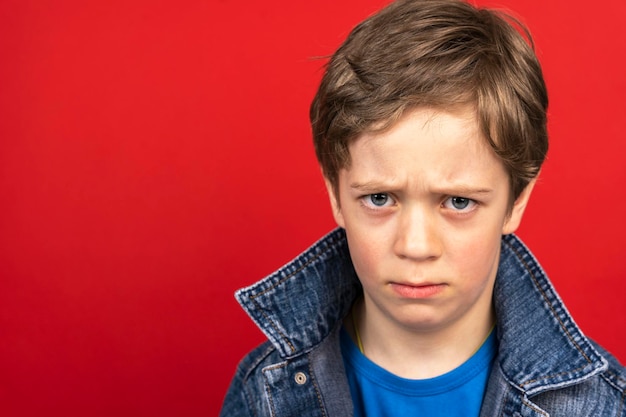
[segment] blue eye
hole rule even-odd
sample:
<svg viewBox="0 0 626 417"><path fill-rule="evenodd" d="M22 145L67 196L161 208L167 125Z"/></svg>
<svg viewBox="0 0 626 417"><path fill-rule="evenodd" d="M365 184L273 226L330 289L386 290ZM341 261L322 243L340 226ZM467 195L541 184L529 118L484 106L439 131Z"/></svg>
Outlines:
<svg viewBox="0 0 626 417"><path fill-rule="evenodd" d="M469 198L455 196L447 198L443 205L445 207L452 210L459 212L467 212L472 211L475 207L477 203L473 200Z"/></svg>
<svg viewBox="0 0 626 417"><path fill-rule="evenodd" d="M451 203L454 208L458 210L462 210L468 207L471 201L470 199L461 197L452 197L451 199Z"/></svg>
<svg viewBox="0 0 626 417"><path fill-rule="evenodd" d="M386 194L382 193L375 193L377 194L373 194L369 195L369 199L373 205L380 207L385 205L388 201L390 197Z"/></svg>

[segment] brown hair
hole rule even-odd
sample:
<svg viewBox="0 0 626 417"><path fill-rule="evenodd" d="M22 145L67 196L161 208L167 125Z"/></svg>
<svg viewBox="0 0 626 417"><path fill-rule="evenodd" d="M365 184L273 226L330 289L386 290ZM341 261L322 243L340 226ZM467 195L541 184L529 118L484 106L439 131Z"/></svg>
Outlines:
<svg viewBox="0 0 626 417"><path fill-rule="evenodd" d="M455 0L401 0L391 4L355 27L328 63L320 86L311 106L310 115L316 154L325 176L337 191L338 171L350 165L349 144L363 133L383 130L393 125L406 111L419 107L447 108L470 104L474 106L483 135L508 170L511 186L511 202L518 197L530 180L537 176L548 149L546 114L548 99L540 65L535 55L531 37L527 29L515 19L501 12L478 8L464 2Z"/></svg>

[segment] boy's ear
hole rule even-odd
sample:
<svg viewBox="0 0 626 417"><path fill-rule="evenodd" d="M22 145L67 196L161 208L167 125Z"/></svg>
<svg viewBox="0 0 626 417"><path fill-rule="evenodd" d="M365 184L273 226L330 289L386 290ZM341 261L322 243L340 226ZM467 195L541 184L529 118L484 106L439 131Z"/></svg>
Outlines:
<svg viewBox="0 0 626 417"><path fill-rule="evenodd" d="M522 218L538 176L531 180L518 197L514 203L510 213L505 220L502 230L502 234L510 234L515 232L518 228L521 222Z"/></svg>
<svg viewBox="0 0 626 417"><path fill-rule="evenodd" d="M329 179L324 179L332 210L333 216L336 222L340 227L345 228L345 224L339 201L339 195L338 197L339 190L334 188Z"/></svg>

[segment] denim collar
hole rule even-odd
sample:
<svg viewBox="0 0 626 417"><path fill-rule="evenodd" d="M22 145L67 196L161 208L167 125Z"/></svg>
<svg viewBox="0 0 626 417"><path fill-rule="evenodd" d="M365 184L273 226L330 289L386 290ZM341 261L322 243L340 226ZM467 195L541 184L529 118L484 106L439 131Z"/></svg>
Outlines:
<svg viewBox="0 0 626 417"><path fill-rule="evenodd" d="M515 235L503 236L500 259L494 292L494 303L496 310L499 344L498 362L506 379L520 389L531 395L550 389L571 385L604 371L608 365L576 325L549 280L532 254ZM283 358L287 359L310 352L338 327L362 289L351 263L344 229L335 229L288 264L259 282L236 292L236 299L273 344Z"/></svg>

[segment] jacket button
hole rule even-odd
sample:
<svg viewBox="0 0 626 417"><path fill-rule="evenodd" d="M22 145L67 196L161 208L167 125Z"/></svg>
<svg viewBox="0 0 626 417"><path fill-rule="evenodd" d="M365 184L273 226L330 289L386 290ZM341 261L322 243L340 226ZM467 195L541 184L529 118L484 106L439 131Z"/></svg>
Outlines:
<svg viewBox="0 0 626 417"><path fill-rule="evenodd" d="M307 381L307 377L305 373L301 372L297 372L294 377L295 382L299 385L302 385L306 383Z"/></svg>

